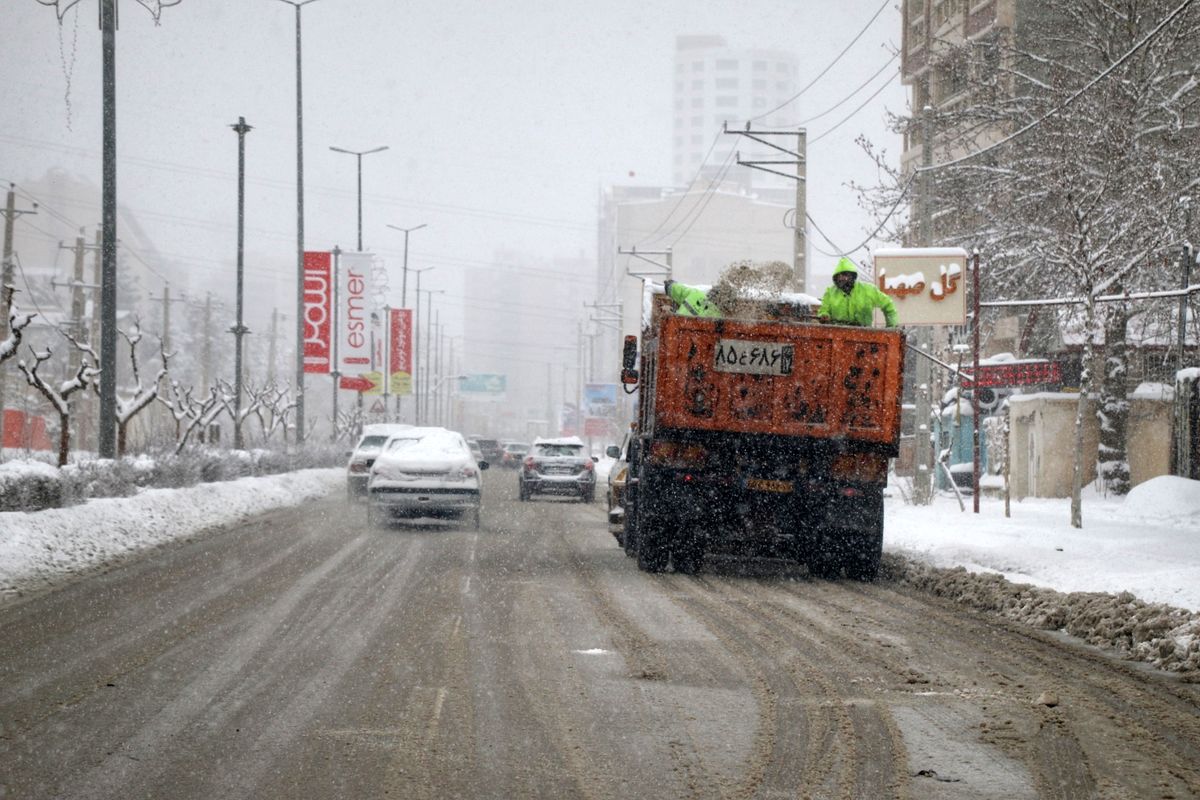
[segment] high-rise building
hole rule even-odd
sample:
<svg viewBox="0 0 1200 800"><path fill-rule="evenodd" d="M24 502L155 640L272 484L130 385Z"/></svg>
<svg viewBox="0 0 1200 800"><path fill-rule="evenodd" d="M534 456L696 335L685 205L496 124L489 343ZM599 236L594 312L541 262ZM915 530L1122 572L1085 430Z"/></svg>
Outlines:
<svg viewBox="0 0 1200 800"><path fill-rule="evenodd" d="M767 115L753 124L761 129L788 124L788 109L776 111L796 94L799 65L795 56L781 51L730 47L722 36L711 35L677 36L675 54L673 180L676 185L685 186L699 170L702 178L712 180L735 149L740 149L744 157L771 152L765 148L759 150L739 137L718 134L727 122L731 129L743 127L748 120ZM787 186L785 179L735 166L727 170L726 179L746 186Z"/></svg>

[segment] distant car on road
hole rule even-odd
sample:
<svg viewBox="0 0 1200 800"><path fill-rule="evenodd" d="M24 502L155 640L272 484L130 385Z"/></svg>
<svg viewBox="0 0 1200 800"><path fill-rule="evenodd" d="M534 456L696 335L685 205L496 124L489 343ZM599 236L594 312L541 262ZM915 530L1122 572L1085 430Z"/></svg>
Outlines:
<svg viewBox="0 0 1200 800"><path fill-rule="evenodd" d="M537 494L557 494L578 495L582 502L594 502L596 479L594 464L583 443L577 436L559 438L537 438L524 459L518 475L520 501L526 501Z"/></svg>
<svg viewBox="0 0 1200 800"><path fill-rule="evenodd" d="M499 441L495 439L485 438L477 438L477 442L485 460L491 463L499 463L503 454Z"/></svg>
<svg viewBox="0 0 1200 800"><path fill-rule="evenodd" d="M530 446L529 444L514 442L509 442L503 445L500 465L507 469L516 469L520 467L522 461L529 450Z"/></svg>
<svg viewBox="0 0 1200 800"><path fill-rule="evenodd" d="M373 424L365 426L354 448L348 453L347 476L347 501L354 501L366 496L370 469L383 446L391 435L412 428L409 424Z"/></svg>
<svg viewBox="0 0 1200 800"><path fill-rule="evenodd" d="M369 525L380 526L397 517L432 517L469 518L477 530L480 524L481 494L481 471L487 468L487 461L477 461L460 433L442 428L421 427L409 429L389 438L372 466L368 488L367 520Z"/></svg>

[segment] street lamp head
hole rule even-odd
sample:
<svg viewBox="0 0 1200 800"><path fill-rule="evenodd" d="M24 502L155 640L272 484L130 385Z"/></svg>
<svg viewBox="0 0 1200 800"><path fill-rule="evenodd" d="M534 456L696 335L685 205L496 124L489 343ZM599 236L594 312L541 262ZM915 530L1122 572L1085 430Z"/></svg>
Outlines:
<svg viewBox="0 0 1200 800"><path fill-rule="evenodd" d="M386 227L403 232L407 234L422 228L427 227L427 223L423 223L416 226L406 228L399 226L390 224L386 224Z"/></svg>
<svg viewBox="0 0 1200 800"><path fill-rule="evenodd" d="M389 146L382 146L363 151L358 151L346 149L334 146L330 146L329 150L336 152L358 156L376 153L389 149Z"/></svg>

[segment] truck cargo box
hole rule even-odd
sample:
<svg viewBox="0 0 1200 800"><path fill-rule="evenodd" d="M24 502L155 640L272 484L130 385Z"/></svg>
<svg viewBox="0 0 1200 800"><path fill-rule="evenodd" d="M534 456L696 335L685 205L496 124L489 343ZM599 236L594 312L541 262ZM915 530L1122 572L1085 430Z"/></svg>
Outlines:
<svg viewBox="0 0 1200 800"><path fill-rule="evenodd" d="M905 336L900 331L843 326L729 319L711 319L665 314L656 319L657 329L643 355L646 384L642 400L651 404L643 418L651 436L656 428L844 440L878 445L889 455L895 455L899 435Z"/></svg>

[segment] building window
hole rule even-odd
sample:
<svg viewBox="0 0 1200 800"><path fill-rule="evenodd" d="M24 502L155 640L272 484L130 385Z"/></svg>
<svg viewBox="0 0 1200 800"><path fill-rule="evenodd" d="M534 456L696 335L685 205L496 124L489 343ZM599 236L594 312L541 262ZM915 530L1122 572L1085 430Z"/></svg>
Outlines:
<svg viewBox="0 0 1200 800"><path fill-rule="evenodd" d="M738 98L735 96L718 96L716 99L716 107L721 108L735 108L738 104Z"/></svg>
<svg viewBox="0 0 1200 800"><path fill-rule="evenodd" d="M766 104L766 98L762 96L755 96L753 99L753 108L765 108Z"/></svg>
<svg viewBox="0 0 1200 800"><path fill-rule="evenodd" d="M693 61L692 64L692 72L699 72L704 70L704 61Z"/></svg>
<svg viewBox="0 0 1200 800"><path fill-rule="evenodd" d="M790 65L786 63L781 62L776 64L776 73L790 74Z"/></svg>
<svg viewBox="0 0 1200 800"><path fill-rule="evenodd" d="M717 59L715 64L716 70L738 70L739 62L735 59Z"/></svg>
<svg viewBox="0 0 1200 800"><path fill-rule="evenodd" d="M753 88L756 90L767 90L768 81L765 79L753 79Z"/></svg>
<svg viewBox="0 0 1200 800"><path fill-rule="evenodd" d="M692 116L691 119L691 123L693 127L699 127L703 125L703 116Z"/></svg>
<svg viewBox="0 0 1200 800"><path fill-rule="evenodd" d="M692 90L702 90L704 86L704 81L701 79L697 80L693 80L691 84Z"/></svg>
<svg viewBox="0 0 1200 800"><path fill-rule="evenodd" d="M703 144L704 137L699 134L693 134L691 137L691 145L699 145Z"/></svg>
<svg viewBox="0 0 1200 800"><path fill-rule="evenodd" d="M793 84L789 81L779 81L776 85L777 90L782 93L791 93L793 88Z"/></svg>
<svg viewBox="0 0 1200 800"><path fill-rule="evenodd" d="M738 78L717 78L715 84L718 89L738 89Z"/></svg>
<svg viewBox="0 0 1200 800"><path fill-rule="evenodd" d="M753 63L753 70L757 72L758 71L767 71L767 62L762 60L755 60Z"/></svg>
<svg viewBox="0 0 1200 800"><path fill-rule="evenodd" d="M699 96L691 98L691 107L694 109L699 108L703 108L704 104L704 98Z"/></svg>
<svg viewBox="0 0 1200 800"><path fill-rule="evenodd" d="M681 99L676 99L675 102L675 109L680 111L683 107L683 100Z"/></svg>

